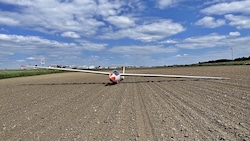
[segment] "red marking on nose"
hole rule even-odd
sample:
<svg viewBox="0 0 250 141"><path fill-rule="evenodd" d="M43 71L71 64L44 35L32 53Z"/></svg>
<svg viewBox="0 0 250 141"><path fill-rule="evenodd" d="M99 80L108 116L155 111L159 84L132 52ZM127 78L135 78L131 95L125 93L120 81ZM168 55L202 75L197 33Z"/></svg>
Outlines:
<svg viewBox="0 0 250 141"><path fill-rule="evenodd" d="M116 79L116 77L110 77L111 82L112 81L115 81Z"/></svg>
<svg viewBox="0 0 250 141"><path fill-rule="evenodd" d="M111 73L109 74L110 78L113 74Z"/></svg>

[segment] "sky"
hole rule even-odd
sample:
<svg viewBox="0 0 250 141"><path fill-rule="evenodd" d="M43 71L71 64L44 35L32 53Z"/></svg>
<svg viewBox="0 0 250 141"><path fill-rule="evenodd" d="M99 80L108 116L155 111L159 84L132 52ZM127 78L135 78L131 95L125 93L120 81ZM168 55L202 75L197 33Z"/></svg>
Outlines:
<svg viewBox="0 0 250 141"><path fill-rule="evenodd" d="M188 64L219 59L230 59L239 57L250 56L250 0L0 0L0 69L11 68L20 68L20 65L40 65L41 59L45 61L46 66L53 64L84 66L82 65L107 66L119 66L123 65L144 66L158 66L180 64Z"/></svg>

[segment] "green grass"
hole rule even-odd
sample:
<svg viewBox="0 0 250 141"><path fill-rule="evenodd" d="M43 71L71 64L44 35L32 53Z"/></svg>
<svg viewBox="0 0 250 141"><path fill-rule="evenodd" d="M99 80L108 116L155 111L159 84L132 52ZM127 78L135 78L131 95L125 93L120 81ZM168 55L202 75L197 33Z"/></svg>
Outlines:
<svg viewBox="0 0 250 141"><path fill-rule="evenodd" d="M39 75L47 74L56 73L64 72L65 71L56 70L52 70L36 69L30 69L26 70L0 70L0 79L4 79L18 77L30 76Z"/></svg>

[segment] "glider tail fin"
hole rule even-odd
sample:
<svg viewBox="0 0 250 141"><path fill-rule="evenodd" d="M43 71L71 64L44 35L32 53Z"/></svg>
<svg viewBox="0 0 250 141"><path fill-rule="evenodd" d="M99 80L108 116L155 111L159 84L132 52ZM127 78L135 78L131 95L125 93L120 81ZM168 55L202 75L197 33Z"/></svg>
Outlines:
<svg viewBox="0 0 250 141"><path fill-rule="evenodd" d="M121 75L122 80L124 80L124 78L125 78L123 74L125 74L125 66L123 66L122 76L123 75L122 77Z"/></svg>
<svg viewBox="0 0 250 141"><path fill-rule="evenodd" d="M125 74L125 66L123 66L123 70L122 74Z"/></svg>

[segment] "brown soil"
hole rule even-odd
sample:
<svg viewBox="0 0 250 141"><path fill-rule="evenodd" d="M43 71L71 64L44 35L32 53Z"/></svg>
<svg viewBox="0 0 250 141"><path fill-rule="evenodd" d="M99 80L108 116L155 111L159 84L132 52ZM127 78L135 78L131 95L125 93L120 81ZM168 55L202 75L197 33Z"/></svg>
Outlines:
<svg viewBox="0 0 250 141"><path fill-rule="evenodd" d="M149 141L158 140L165 141L174 140L250 140L250 66L229 66L225 67L198 67L176 68L127 70L130 72L139 73L153 73L172 74L195 75L217 76L230 77L230 80L207 80L146 77L127 77L120 84L114 85L108 85L108 80L107 76L93 74L77 73L67 73L28 77L0 80L0 140L69 140L86 140L90 141L95 140L132 140Z"/></svg>

